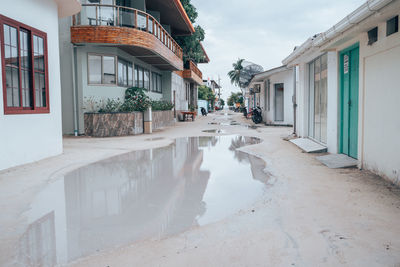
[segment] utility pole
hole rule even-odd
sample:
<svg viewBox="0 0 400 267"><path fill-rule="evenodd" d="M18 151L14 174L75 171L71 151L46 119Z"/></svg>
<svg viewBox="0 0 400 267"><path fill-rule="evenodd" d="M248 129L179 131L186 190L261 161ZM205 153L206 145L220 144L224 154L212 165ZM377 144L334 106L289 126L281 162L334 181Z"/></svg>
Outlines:
<svg viewBox="0 0 400 267"><path fill-rule="evenodd" d="M218 77L218 86L219 84L218 93L218 98L220 105L221 103L221 79L219 74Z"/></svg>

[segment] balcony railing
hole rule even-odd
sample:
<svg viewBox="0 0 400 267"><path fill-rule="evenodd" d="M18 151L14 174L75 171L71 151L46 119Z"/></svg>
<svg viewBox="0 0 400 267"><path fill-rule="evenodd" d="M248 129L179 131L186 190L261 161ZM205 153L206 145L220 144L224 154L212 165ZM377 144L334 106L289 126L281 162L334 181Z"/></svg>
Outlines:
<svg viewBox="0 0 400 267"><path fill-rule="evenodd" d="M198 68L195 63L191 62L193 61L188 61L187 63L186 61L185 67L184 65L185 70L190 70L194 73L200 78L202 79L202 73Z"/></svg>
<svg viewBox="0 0 400 267"><path fill-rule="evenodd" d="M99 26L110 26L134 28L151 34L161 41L165 46L181 59L183 55L182 49L170 35L153 16L140 10L128 7L114 5L94 4L82 4L82 8L81 12L73 17L73 25L76 26L80 25Z"/></svg>

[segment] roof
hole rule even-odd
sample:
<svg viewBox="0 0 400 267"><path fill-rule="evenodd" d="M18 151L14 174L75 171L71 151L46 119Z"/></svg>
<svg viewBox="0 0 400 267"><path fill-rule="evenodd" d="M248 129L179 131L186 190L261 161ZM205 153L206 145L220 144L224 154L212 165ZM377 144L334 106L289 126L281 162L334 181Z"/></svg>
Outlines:
<svg viewBox="0 0 400 267"><path fill-rule="evenodd" d="M202 43L200 41L200 45L204 55L204 60L198 63L209 63L210 61L209 57L208 56Z"/></svg>
<svg viewBox="0 0 400 267"><path fill-rule="evenodd" d="M255 74L251 80L248 87L250 87L251 84L256 82L260 82L265 79L274 74L280 73L280 72L292 70L285 65L282 66L278 67L262 72Z"/></svg>
<svg viewBox="0 0 400 267"><path fill-rule="evenodd" d="M311 49L314 48L320 48L338 37L344 37L349 30L356 28L358 32L362 32L363 29L360 28L360 23L371 17L371 16L375 14L380 15L380 11L385 7L391 3L397 2L393 0L369 0L362 5L336 24L326 31L322 33L317 34L310 38L306 41L299 47L294 50L290 55L283 60L283 64L289 64Z"/></svg>
<svg viewBox="0 0 400 267"><path fill-rule="evenodd" d="M195 29L188 16L180 0L146 0L146 8L149 10L159 11L161 14L161 23L166 24L171 26L172 34L180 36L181 35L190 35L194 33Z"/></svg>

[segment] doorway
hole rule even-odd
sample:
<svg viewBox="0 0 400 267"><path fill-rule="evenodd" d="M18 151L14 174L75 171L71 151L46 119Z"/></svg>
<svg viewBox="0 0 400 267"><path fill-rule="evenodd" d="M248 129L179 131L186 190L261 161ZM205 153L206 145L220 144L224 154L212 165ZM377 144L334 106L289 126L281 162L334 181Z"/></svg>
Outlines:
<svg viewBox="0 0 400 267"><path fill-rule="evenodd" d="M340 110L341 114L340 119L340 152L349 156L357 159L358 155L358 103L359 81L359 44L356 44L340 52Z"/></svg>
<svg viewBox="0 0 400 267"><path fill-rule="evenodd" d="M284 84L282 83L278 83L280 84L275 84L275 121L284 121Z"/></svg>

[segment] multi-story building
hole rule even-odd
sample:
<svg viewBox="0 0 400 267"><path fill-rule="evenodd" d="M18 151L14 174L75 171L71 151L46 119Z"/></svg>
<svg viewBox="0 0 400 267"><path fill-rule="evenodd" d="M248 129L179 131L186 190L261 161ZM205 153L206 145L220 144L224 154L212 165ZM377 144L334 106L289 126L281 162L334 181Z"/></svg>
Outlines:
<svg viewBox="0 0 400 267"><path fill-rule="evenodd" d="M94 111L96 104L107 99L118 99L123 100L126 88L134 86L144 88L151 99L156 100L166 100L174 103L176 111L187 110L189 97L186 92L185 82L184 78L197 82L199 74L191 64L188 77L180 76L177 71L184 71L183 53L182 48L174 41L174 36L189 35L193 34L195 30L179 0L83 0L81 12L72 18L64 19L60 21L60 30L63 34L60 39L61 56L63 111L63 133L68 134L84 134L84 113Z"/></svg>

